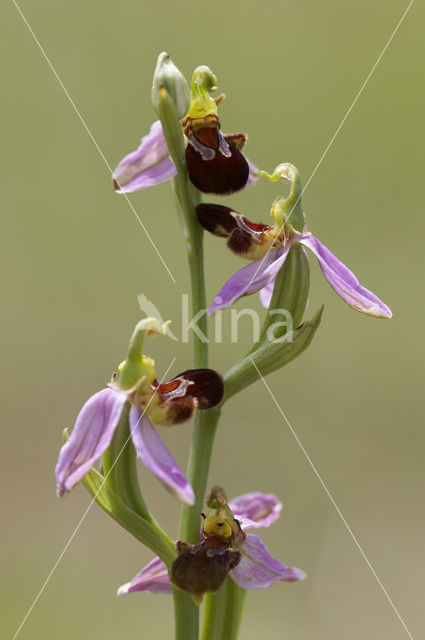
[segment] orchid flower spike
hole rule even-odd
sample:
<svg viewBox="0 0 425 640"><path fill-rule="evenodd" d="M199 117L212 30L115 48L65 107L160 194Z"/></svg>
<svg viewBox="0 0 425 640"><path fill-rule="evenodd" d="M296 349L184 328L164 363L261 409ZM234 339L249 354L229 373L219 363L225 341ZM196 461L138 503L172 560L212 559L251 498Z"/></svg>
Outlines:
<svg viewBox="0 0 425 640"><path fill-rule="evenodd" d="M297 169L292 165L285 164L279 165L272 176L267 175L272 180L281 179L291 183L291 192L288 198L279 197L272 203L271 214L275 224L254 223L230 208L214 204L202 203L197 206L197 216L202 227L214 235L227 238L227 247L236 254L253 262L238 271L229 279L218 293L209 310L210 314L218 309L230 307L238 298L260 290L260 296L263 306L269 307L275 280L287 257L292 246L296 243L308 248L317 258L324 276L336 293L352 308L368 315L381 318L392 318L391 310L373 293L361 285L355 275L341 262L314 236L306 229L304 214L301 207L301 183Z"/></svg>
<svg viewBox="0 0 425 640"><path fill-rule="evenodd" d="M92 395L81 409L69 438L61 448L56 468L56 476L59 496L66 494L90 471L109 446L121 420L127 419L133 445L142 463L181 501L190 504L195 502L192 488L159 436L154 425L170 426L188 420L196 408L207 409L219 403L224 395L223 381L220 375L211 369L198 369L186 370L166 383L157 383L154 360L142 354L143 343L146 336L165 333L169 323L161 323L154 318L146 318L138 323L130 340L127 358L119 367L120 375L118 379L114 378L108 387Z"/></svg>
<svg viewBox="0 0 425 640"><path fill-rule="evenodd" d="M186 160L190 179L197 188L205 193L228 194L241 189L246 185L253 185L258 180L259 170L241 153L248 137L244 134L222 134L216 106L224 99L223 93L214 99L208 93L216 89L216 78L209 68L205 66L198 67L193 74L190 93L186 82L167 54L163 53L159 56L153 84L152 96L155 109L158 105L158 90L164 86L175 103L178 116L181 120L186 142ZM158 184L175 176L177 172L176 168L169 154L160 120L152 124L149 134L143 137L140 146L121 160L113 174L114 187L117 193L128 193Z"/></svg>
<svg viewBox="0 0 425 640"><path fill-rule="evenodd" d="M277 581L289 582L303 580L306 573L295 567L288 567L272 557L267 548L259 536L246 533L249 528L268 527L279 518L282 505L275 495L256 492L242 495L227 502L226 494L222 488L215 486L207 498L208 511L204 516L204 524L201 534L201 542L196 545L189 545L183 542L177 542L178 556L171 568L171 581L173 585L191 594L195 601L199 603L205 593L214 592L220 588L228 574L236 584L245 589L255 590L269 587ZM172 594L172 588L166 566L159 558L155 558L130 582L119 588L118 595L136 592L146 592Z"/></svg>

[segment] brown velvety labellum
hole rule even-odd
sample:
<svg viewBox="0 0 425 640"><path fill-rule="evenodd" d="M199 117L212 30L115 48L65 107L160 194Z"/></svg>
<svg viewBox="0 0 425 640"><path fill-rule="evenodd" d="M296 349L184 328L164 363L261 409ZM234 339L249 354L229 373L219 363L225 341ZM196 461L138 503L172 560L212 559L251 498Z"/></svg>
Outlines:
<svg viewBox="0 0 425 640"><path fill-rule="evenodd" d="M230 136L225 138L231 155L227 157L218 150L218 134L216 130L211 128L206 128L197 131L192 134L203 144L215 150L215 154L212 159L204 160L201 154L195 150L190 143L186 148L186 158L189 176L193 184L202 192L223 195L232 193L241 189L245 186L249 176L249 167L245 158L232 141Z"/></svg>
<svg viewBox="0 0 425 640"><path fill-rule="evenodd" d="M179 378L185 383L185 395L189 396L197 400L198 409L208 409L220 403L224 394L224 383L222 378L216 371L209 369L191 369L180 373ZM161 384L160 386L160 394L161 392Z"/></svg>
<svg viewBox="0 0 425 640"><path fill-rule="evenodd" d="M237 228L237 223L232 213L232 209L220 205L208 203L202 203L196 206L196 210L199 223L206 230L216 235L223 237L227 237L233 230Z"/></svg>
<svg viewBox="0 0 425 640"><path fill-rule="evenodd" d="M265 233L271 229L271 227L262 223L253 223L243 216L239 214L233 213L237 226L231 233L228 239L227 244L230 250L239 255L248 256L252 253L251 249L258 245L261 245L265 238Z"/></svg>
<svg viewBox="0 0 425 640"><path fill-rule="evenodd" d="M195 402L193 398L189 397L177 398L169 400L165 403L166 409L166 421L162 424L169 425L174 425L183 423L190 419L195 409Z"/></svg>
<svg viewBox="0 0 425 640"><path fill-rule="evenodd" d="M227 242L228 248L235 253L242 256L246 255L249 251L254 242L251 234L248 232L237 227L231 234Z"/></svg>
<svg viewBox="0 0 425 640"><path fill-rule="evenodd" d="M207 409L216 405L222 400L224 393L224 385L222 377L216 372L210 369L190 369L181 373L170 381L160 384L155 381L152 386L156 389L162 404L167 406L171 423L182 422L190 417L196 404L200 409Z"/></svg>
<svg viewBox="0 0 425 640"><path fill-rule="evenodd" d="M198 220L203 228L217 236L228 238L227 243L228 248L238 255L249 257L256 259L252 252L255 247L262 244L266 238L266 233L272 229L270 225L252 222L240 214L230 208L219 205L207 203L200 203L196 208Z"/></svg>
<svg viewBox="0 0 425 640"><path fill-rule="evenodd" d="M195 596L201 596L206 593L215 592L219 590L230 570L240 562L240 552L230 550L219 537L211 536L204 541L191 547L185 544L178 544L177 549L179 553L171 568L171 582L180 589Z"/></svg>

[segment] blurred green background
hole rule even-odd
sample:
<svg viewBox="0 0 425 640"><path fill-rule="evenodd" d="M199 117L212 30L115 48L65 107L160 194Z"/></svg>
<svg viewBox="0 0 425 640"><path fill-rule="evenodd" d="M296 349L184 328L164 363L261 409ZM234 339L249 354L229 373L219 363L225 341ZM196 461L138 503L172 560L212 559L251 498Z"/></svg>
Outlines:
<svg viewBox="0 0 425 640"><path fill-rule="evenodd" d="M60 501L55 496L54 467L64 426L71 427L82 403L105 384L124 355L129 335L140 314L136 295L143 291L180 332L180 295L188 290L188 275L181 233L168 183L129 197L175 277L175 287L123 197L113 194L110 174L13 4L4 3L0 42L3 73L2 118L2 203L3 351L1 475L2 501L2 564L0 592L4 637L11 638L90 502L82 486ZM303 196L309 228L394 310L392 321L379 321L354 312L333 293L313 260L309 315L325 301L323 322L309 350L291 365L268 379L272 390L414 637L423 637L424 551L423 324L423 79L418 65L423 58L423 6L415 2ZM199 63L211 65L227 98L219 110L224 131L249 133L248 156L270 172L280 161L294 162L306 182L408 4L399 0L372 2L272 0L263 4L240 2L199 3L22 0L20 7L111 166L136 146L154 118L149 91L157 54L166 49L188 78ZM263 385L259 383L228 403L218 435L209 481L224 485L230 495L256 490L276 493L285 504L281 520L262 535L272 552L284 562L302 567L309 575L304 584L277 584L271 589L249 594L241 637L294 640L379 638L398 640L408 636ZM163 596L139 595L116 598L116 588L131 578L152 556L96 507L90 510L19 635L22 640L131 637L172 638L171 600ZM267 220L270 203L282 188L263 183L225 200L253 220ZM208 299L241 262L210 236L206 240ZM146 498L172 537L176 537L178 506L148 472L140 470ZM161 374L175 355L174 374L191 365L191 347L159 338L148 345ZM223 373L246 348L251 322L245 317L241 343L216 345L210 363ZM181 464L185 464L192 425L160 432ZM237 304L260 309L256 295Z"/></svg>

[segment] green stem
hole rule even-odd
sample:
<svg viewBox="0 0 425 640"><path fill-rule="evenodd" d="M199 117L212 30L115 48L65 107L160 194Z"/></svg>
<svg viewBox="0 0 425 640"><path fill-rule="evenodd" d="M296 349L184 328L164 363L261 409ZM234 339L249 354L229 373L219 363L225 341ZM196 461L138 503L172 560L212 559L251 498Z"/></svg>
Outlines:
<svg viewBox="0 0 425 640"><path fill-rule="evenodd" d="M103 471L108 483L124 503L145 519L152 522L152 517L141 492L137 476L136 457L136 453L131 441L128 419L130 409L130 405L127 401L124 406L118 426L110 445L104 454L102 459Z"/></svg>
<svg viewBox="0 0 425 640"><path fill-rule="evenodd" d="M181 218L187 248L191 285L193 318L206 309L206 300L204 274L202 231L197 219L195 208L200 199L200 194L192 185L189 180L184 152L184 140L182 130L175 113L175 107L167 93L162 89L159 102L159 114L169 151L177 169L177 175L173 181L179 213ZM214 437L221 410L215 408L207 411L197 411L196 414L187 474L195 493L196 501L193 506L183 505L179 533L184 542L197 543L199 539L200 514L203 504ZM208 341L193 331L194 363L195 368L203 368L208 366ZM207 336L207 316L204 312L197 323L201 333Z"/></svg>
<svg viewBox="0 0 425 640"><path fill-rule="evenodd" d="M224 608L223 608L220 596L224 588L224 584L222 588L218 593L206 595L204 600L203 621L202 629L200 638L203 640L212 640L221 639L220 635L223 627Z"/></svg>
<svg viewBox="0 0 425 640"><path fill-rule="evenodd" d="M159 534L168 543L170 539L151 513L145 501L140 488L137 471L137 455L131 440L128 418L130 409L130 404L126 402L116 431L110 445L102 457L103 470L107 483L122 502L133 511L154 526Z"/></svg>
<svg viewBox="0 0 425 640"><path fill-rule="evenodd" d="M173 589L174 613L175 640L197 640L199 636L199 608L193 601L190 595L177 589Z"/></svg>
<svg viewBox="0 0 425 640"><path fill-rule="evenodd" d="M183 133L177 115L175 106L164 87L159 88L158 111L169 152L177 170L177 175L173 181L177 203L187 247L192 296L192 311L194 320L200 313L198 321L199 333L193 332L194 361L195 368L204 368L208 366L208 341L203 339L202 334L207 338L206 302L203 257L202 230L197 220L195 206L200 200L200 194L193 187L189 180L185 157L185 151ZM215 433L220 415L220 410L216 408L206 411L196 411L194 427L188 465L187 477L194 490L195 496L195 504L191 506L183 505L181 515L179 530L179 537L186 542L194 544L199 541L200 519L205 493ZM198 640L199 607L195 605L190 595L174 591L175 618L175 640Z"/></svg>
<svg viewBox="0 0 425 640"><path fill-rule="evenodd" d="M179 529L179 539L192 544L197 544L199 540L200 528L200 515L204 501L215 434L221 411L218 407L205 411L197 411L195 421L187 472L187 477L194 490L195 496L195 504L191 506L182 505ZM174 590L175 622L175 640L197 640L199 632L199 608L188 594Z"/></svg>
<svg viewBox="0 0 425 640"><path fill-rule="evenodd" d="M247 594L247 590L240 587L229 577L228 577L225 584L226 590L224 596L226 599L226 606L224 618L224 624L220 640L236 640L239 632Z"/></svg>
<svg viewBox="0 0 425 640"><path fill-rule="evenodd" d="M185 157L185 148L182 128L178 119L175 106L165 88L161 88L159 94L158 111L169 152L177 170L177 175L173 180L177 203L184 234L188 256L192 295L192 312L194 318L201 311L206 310L206 300L204 278L202 229L198 223L195 208L200 200L200 193L193 188L189 180ZM194 361L195 367L208 367L208 342L194 331L193 335L194 349ZM198 324L201 333L207 336L207 317L205 311L199 319Z"/></svg>
<svg viewBox="0 0 425 640"><path fill-rule="evenodd" d="M201 636L201 640L236 640L238 634L247 593L247 591L239 586L228 576L223 586L217 594L210 594L206 596L205 601L203 627Z"/></svg>
<svg viewBox="0 0 425 640"><path fill-rule="evenodd" d="M301 324L308 298L310 278L309 273L309 264L302 246L296 243L290 250L287 258L276 278L271 301L265 317L263 323L259 339L251 348L247 354L253 353L259 346L271 342L266 335L272 324L277 328L279 322L283 325L278 331L274 331L272 339L281 337L289 328L287 323L288 319L285 314L287 312L292 323L291 329L295 329Z"/></svg>
<svg viewBox="0 0 425 640"><path fill-rule="evenodd" d="M197 544L199 541L200 523L200 514L202 511L207 484L210 463L216 431L220 417L221 412L220 408L215 407L206 411L198 411L196 415L187 472L187 477L193 488L195 493L195 504L191 506L183 505L181 515L179 533L179 538L191 544Z"/></svg>
<svg viewBox="0 0 425 640"><path fill-rule="evenodd" d="M189 181L186 170L182 176L178 175L172 180L182 223L187 251L191 286L192 308L192 316L194 320L199 313L198 325L200 334L193 330L194 368L206 368L208 364L208 352L206 300L204 270L202 229L197 220L195 207L200 201L200 193L192 187Z"/></svg>
<svg viewBox="0 0 425 640"><path fill-rule="evenodd" d="M164 561L168 568L171 565L177 555L172 541L164 535L159 532L156 527L129 508L117 495L102 475L93 468L84 478L82 482L97 503L103 509L117 522L143 544L149 548Z"/></svg>

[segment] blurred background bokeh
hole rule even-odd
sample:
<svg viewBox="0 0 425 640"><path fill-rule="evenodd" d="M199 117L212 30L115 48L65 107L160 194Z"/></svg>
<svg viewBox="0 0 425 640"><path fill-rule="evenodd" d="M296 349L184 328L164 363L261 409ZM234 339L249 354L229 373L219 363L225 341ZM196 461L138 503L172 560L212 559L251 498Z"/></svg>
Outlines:
<svg viewBox="0 0 425 640"><path fill-rule="evenodd" d="M64 426L71 427L82 403L105 384L125 353L128 337L140 315L136 295L143 291L180 332L180 296L189 289L185 253L169 183L129 196L177 281L172 282L124 198L113 193L109 171L11 1L3 6L1 26L2 106L2 326L3 352L1 464L2 516L1 624L6 638L12 637L90 502L82 486L58 501L53 472ZM350 310L329 288L313 258L309 315L325 301L323 322L309 350L292 364L269 378L269 385L415 639L423 636L424 561L423 268L423 79L421 75L424 7L415 2L302 197L310 229L394 310L392 321L375 320ZM302 1L183 3L174 2L21 0L22 10L111 167L136 146L154 118L150 100L151 79L158 52L166 49L188 78L197 64L211 65L227 98L219 110L224 131L250 133L247 154L259 166L271 171L280 161L296 164L305 184L407 6L402 0L368 2ZM209 481L224 485L230 495L256 490L276 493L285 504L281 520L262 535L273 553L286 563L302 567L309 576L303 584L276 584L272 589L249 594L241 637L291 640L380 638L398 640L408 636L263 385L258 383L228 403L218 435ZM131 637L172 638L172 601L164 596L138 595L116 598L117 587L130 579L152 556L96 506L90 510L21 631L21 640ZM177 534L178 505L148 472L140 470L146 499L172 537ZM232 206L253 220L267 220L270 203L282 188L264 182L230 198ZM217 239L206 237L208 299L240 263ZM174 373L191 366L191 346L159 338L148 345L161 373L175 355ZM212 348L211 365L224 372L245 349L252 328L246 317L239 344L223 343ZM160 432L182 465L186 463L191 424ZM261 310L256 295L237 304Z"/></svg>

